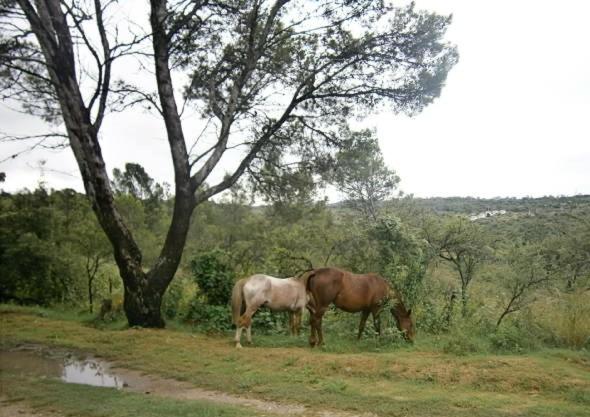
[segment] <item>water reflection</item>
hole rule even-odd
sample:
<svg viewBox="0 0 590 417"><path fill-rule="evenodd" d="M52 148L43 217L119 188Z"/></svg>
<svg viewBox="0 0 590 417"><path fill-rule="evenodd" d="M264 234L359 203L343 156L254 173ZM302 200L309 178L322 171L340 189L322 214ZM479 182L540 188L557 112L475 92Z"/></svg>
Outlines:
<svg viewBox="0 0 590 417"><path fill-rule="evenodd" d="M57 377L67 383L82 384L103 387L114 387L119 389L125 386L125 382L119 377L109 372L109 363L93 358L88 358L82 359L74 357L52 356L43 355L38 352L26 350L19 350L17 351L0 351L0 371L24 375L32 375L46 377Z"/></svg>
<svg viewBox="0 0 590 417"><path fill-rule="evenodd" d="M102 362L92 359L80 360L69 358L64 360L62 373L61 377L62 381L69 383L83 384L95 386L122 388L124 383L120 378L107 372L108 366Z"/></svg>

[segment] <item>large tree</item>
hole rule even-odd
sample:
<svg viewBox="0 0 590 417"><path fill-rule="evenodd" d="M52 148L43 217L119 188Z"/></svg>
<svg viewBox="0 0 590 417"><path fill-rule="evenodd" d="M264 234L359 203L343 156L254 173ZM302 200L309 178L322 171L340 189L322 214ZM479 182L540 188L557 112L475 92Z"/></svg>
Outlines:
<svg viewBox="0 0 590 417"><path fill-rule="evenodd" d="M457 60L457 50L442 39L451 18L413 9L413 4L399 9L383 1L314 0L299 1L279 0L151 0L148 4L150 31L132 34L139 25L131 22L126 30L117 19L122 2L94 0L0 0L0 56L1 90L5 97L19 100L28 111L51 120L62 119L68 141L80 169L87 196L102 227L110 241L125 288L124 307L130 325L157 327L164 325L160 312L161 300L179 265L191 216L196 206L232 186L246 172L256 173L267 162L269 155L295 155L314 160L340 144L338 131L349 118L386 108L396 112L417 113L439 96L448 72ZM173 217L159 256L149 270L143 263L141 250L114 203L114 195L102 155L98 132L115 97L114 108L145 101L161 115L166 129L175 175ZM132 54L153 67L157 94L122 78L115 83L115 61ZM181 120L179 82L186 79L182 98L209 122L202 140L192 143L185 134ZM219 182L213 182L212 173L229 151L239 155L238 161ZM273 157L274 165L284 165L290 161ZM151 51L144 47L144 40L151 41Z"/></svg>
<svg viewBox="0 0 590 417"><path fill-rule="evenodd" d="M351 206L362 213L365 217L377 221L379 205L392 195L400 180L394 171L387 167L384 160L375 134L371 130L351 131L344 128L340 135L344 138L343 145L336 154L332 172L333 180L338 190L345 194Z"/></svg>

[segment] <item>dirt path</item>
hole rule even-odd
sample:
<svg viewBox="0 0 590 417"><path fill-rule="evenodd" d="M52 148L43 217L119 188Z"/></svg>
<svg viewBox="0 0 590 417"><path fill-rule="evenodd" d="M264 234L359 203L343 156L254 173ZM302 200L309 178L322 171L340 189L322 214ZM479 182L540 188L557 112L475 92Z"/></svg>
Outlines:
<svg viewBox="0 0 590 417"><path fill-rule="evenodd" d="M265 413L280 415L287 415L305 417L374 417L371 413L356 414L340 411L311 409L301 404L285 403L249 398L219 391L203 389L194 386L189 383L142 373L138 371L127 369L97 358L79 355L74 356L70 352L52 349L36 345L25 345L10 351L0 351L0 370L24 371L41 376L60 378L68 382L95 384L97 375L101 376L98 381L112 381L115 385L106 385L119 387L124 391L175 399L180 400L201 400L221 404L250 407ZM1 399L3 411L0 417L50 417L56 414L45 414L34 412L20 403L10 403ZM71 381L67 380L67 371L73 367L78 371ZM84 371L87 367L90 371L90 375L94 380L85 380ZM8 404L8 412L4 413L4 403Z"/></svg>
<svg viewBox="0 0 590 417"><path fill-rule="evenodd" d="M151 375L148 376L136 371L116 367L112 370L127 384L122 390L127 391L159 396L181 400L204 400L224 404L240 406L252 407L258 410L275 414L288 415L307 415L305 406L293 404L286 404L270 401L266 401L242 397L218 391L202 389L187 383L175 380L158 377Z"/></svg>

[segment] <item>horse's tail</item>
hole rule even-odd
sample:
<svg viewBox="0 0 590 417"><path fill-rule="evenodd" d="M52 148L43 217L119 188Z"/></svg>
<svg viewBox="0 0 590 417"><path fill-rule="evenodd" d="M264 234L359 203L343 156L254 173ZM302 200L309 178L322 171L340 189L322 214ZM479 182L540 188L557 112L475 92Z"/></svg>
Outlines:
<svg viewBox="0 0 590 417"><path fill-rule="evenodd" d="M232 320L233 324L237 325L240 317L242 313L243 297L243 288L247 280L248 279L244 278L236 282L233 288L232 293L231 299L232 309Z"/></svg>
<svg viewBox="0 0 590 417"><path fill-rule="evenodd" d="M301 273L300 279L303 283L307 291L311 290L310 289L309 285L311 280L316 273L316 269L313 269L306 271L302 274Z"/></svg>
<svg viewBox="0 0 590 417"><path fill-rule="evenodd" d="M306 291L307 297L307 301L306 306L310 312L315 312L316 306L316 302L314 294L311 290L310 285L314 276L315 276L317 271L312 269L313 270L307 271L301 276L301 279L304 284Z"/></svg>

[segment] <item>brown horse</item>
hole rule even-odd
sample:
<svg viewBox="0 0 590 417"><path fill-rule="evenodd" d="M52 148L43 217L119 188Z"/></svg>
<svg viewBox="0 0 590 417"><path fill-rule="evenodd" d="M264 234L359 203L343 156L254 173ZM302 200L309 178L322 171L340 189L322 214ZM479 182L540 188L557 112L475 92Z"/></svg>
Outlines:
<svg viewBox="0 0 590 417"><path fill-rule="evenodd" d="M359 327L358 338L362 335L368 315L372 314L376 329L381 335L379 316L383 309L392 301L390 310L396 321L398 329L403 331L406 340L413 341L415 334L415 327L411 317L411 310L406 309L399 295L385 279L376 274L355 274L335 268L323 268L307 272L307 288L309 299L307 307L310 312L311 335L309 340L311 347L323 344L322 319L324 314L332 303L337 307L347 312L361 312L361 318Z"/></svg>

